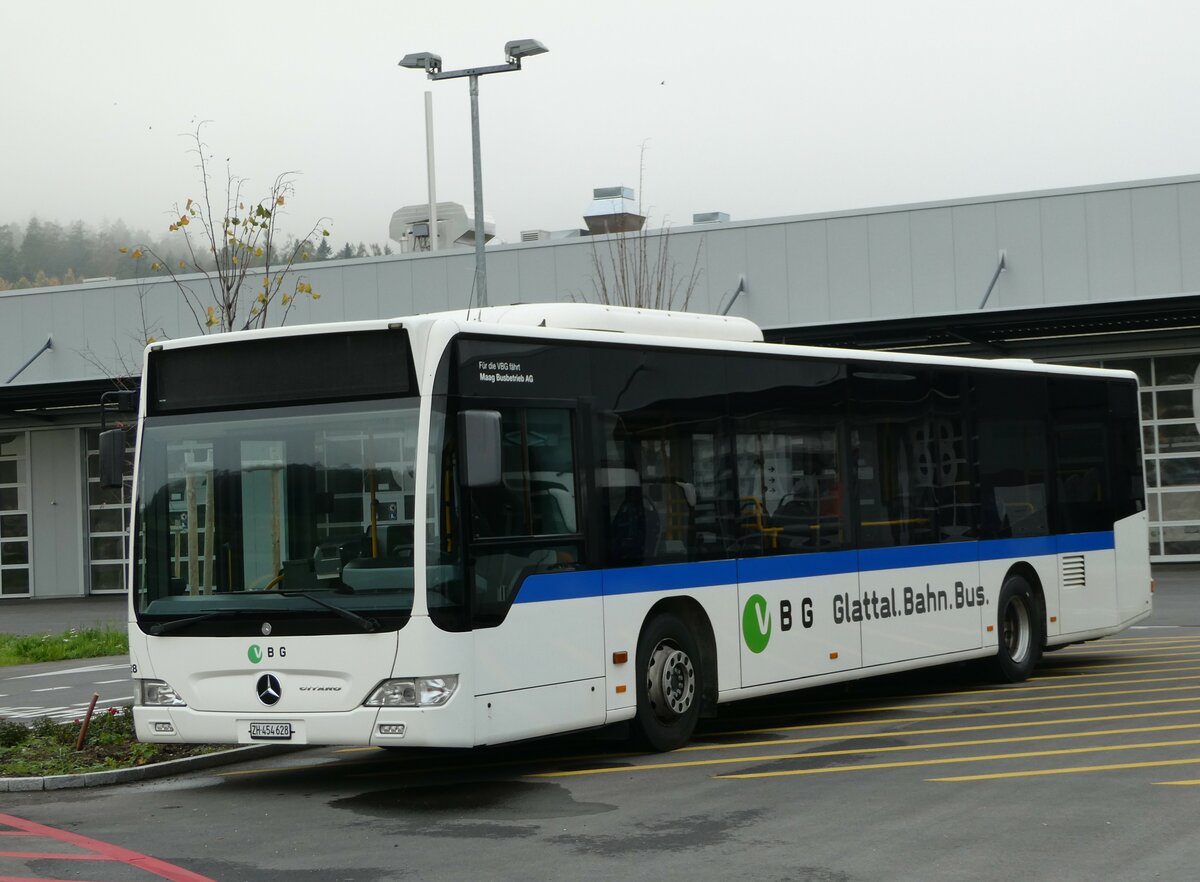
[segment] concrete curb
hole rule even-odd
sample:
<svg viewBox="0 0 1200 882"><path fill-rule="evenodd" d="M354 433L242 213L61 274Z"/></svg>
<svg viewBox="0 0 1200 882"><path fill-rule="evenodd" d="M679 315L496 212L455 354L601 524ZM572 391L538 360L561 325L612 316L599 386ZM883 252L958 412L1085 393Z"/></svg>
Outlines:
<svg viewBox="0 0 1200 882"><path fill-rule="evenodd" d="M263 758L304 749L294 745L249 745L228 750L130 768L109 770L78 774L37 777L22 777L0 778L0 792L44 791L105 786L138 782L209 768L232 764L255 758Z"/></svg>

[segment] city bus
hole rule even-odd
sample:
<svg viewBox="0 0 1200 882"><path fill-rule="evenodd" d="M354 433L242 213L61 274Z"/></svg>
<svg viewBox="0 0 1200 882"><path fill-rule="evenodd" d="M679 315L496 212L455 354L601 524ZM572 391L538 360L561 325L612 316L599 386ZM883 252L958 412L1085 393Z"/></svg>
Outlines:
<svg viewBox="0 0 1200 882"><path fill-rule="evenodd" d="M156 342L146 350L136 435L129 573L129 627L137 735L145 741L475 747L622 723L651 750L677 749L724 702L971 659L1000 683L1026 679L1047 649L1115 633L1150 615L1151 591L1137 380L1132 373L1039 364L768 344L748 319L579 304L547 303ZM101 445L104 481L119 481L126 438L118 428Z"/></svg>

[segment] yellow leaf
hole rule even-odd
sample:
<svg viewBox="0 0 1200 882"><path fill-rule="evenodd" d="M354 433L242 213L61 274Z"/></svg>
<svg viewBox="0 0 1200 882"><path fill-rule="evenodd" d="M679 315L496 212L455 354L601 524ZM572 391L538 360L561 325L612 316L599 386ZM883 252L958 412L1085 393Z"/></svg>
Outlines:
<svg viewBox="0 0 1200 882"><path fill-rule="evenodd" d="M318 300L322 296L318 293L312 293L311 297L312 297L313 300Z"/></svg>
<svg viewBox="0 0 1200 882"><path fill-rule="evenodd" d="M281 300L283 305L287 305L292 299L289 295L283 293Z"/></svg>
<svg viewBox="0 0 1200 882"><path fill-rule="evenodd" d="M186 263L184 260L180 260L178 265L180 269L185 269L186 267Z"/></svg>
<svg viewBox="0 0 1200 882"><path fill-rule="evenodd" d="M232 255L232 265L237 266L239 262L238 258L235 254L233 257Z"/></svg>
<svg viewBox="0 0 1200 882"><path fill-rule="evenodd" d="M143 252L139 249L135 249L130 255L132 259L139 260L143 257Z"/></svg>
<svg viewBox="0 0 1200 882"><path fill-rule="evenodd" d="M281 206L285 204L285 197L282 195L277 196L275 204L278 206Z"/></svg>
<svg viewBox="0 0 1200 882"><path fill-rule="evenodd" d="M187 201L186 206L186 210L190 210L191 209L193 204L193 201L190 197Z"/></svg>
<svg viewBox="0 0 1200 882"><path fill-rule="evenodd" d="M153 336L149 336L147 339L147 345L152 344L156 342L157 338Z"/></svg>
<svg viewBox="0 0 1200 882"><path fill-rule="evenodd" d="M264 253L263 249L261 247L257 247L255 251L255 256L258 257L262 257Z"/></svg>
<svg viewBox="0 0 1200 882"><path fill-rule="evenodd" d="M128 248L126 247L119 247L119 252L123 254L128 253Z"/></svg>
<svg viewBox="0 0 1200 882"><path fill-rule="evenodd" d="M179 222L180 226L186 226L189 224L189 220L187 216L182 216Z"/></svg>

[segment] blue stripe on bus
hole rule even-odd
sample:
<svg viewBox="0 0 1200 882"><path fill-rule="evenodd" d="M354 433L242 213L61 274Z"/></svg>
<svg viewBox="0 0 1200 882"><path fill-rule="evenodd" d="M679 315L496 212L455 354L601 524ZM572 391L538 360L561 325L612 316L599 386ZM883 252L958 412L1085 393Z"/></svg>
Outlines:
<svg viewBox="0 0 1200 882"><path fill-rule="evenodd" d="M1114 549L1114 533L1106 531L1044 537L956 542L931 545L769 556L751 558L532 575L523 582L514 603L527 603L600 596L700 588L895 569L901 569L984 561L1023 558Z"/></svg>

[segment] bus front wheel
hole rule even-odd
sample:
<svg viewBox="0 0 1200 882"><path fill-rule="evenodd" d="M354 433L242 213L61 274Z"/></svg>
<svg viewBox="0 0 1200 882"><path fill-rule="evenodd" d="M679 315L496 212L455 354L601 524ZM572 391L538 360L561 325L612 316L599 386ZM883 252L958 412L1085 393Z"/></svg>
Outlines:
<svg viewBox="0 0 1200 882"><path fill-rule="evenodd" d="M699 716L701 684L700 654L698 644L685 623L674 614L663 612L653 617L644 628L638 643L637 658L638 674L636 728L645 744L656 751L668 751L683 746L693 733Z"/></svg>
<svg viewBox="0 0 1200 882"><path fill-rule="evenodd" d="M1007 682L1018 682L1027 679L1032 673L1041 656L1043 640L1043 626L1036 597L1029 583L1021 576L1013 575L1006 580L999 595L997 612L998 650L993 660L992 668L998 679Z"/></svg>

